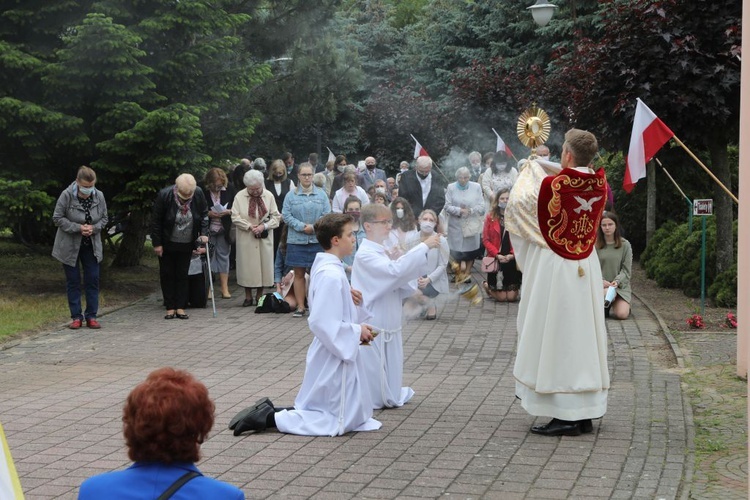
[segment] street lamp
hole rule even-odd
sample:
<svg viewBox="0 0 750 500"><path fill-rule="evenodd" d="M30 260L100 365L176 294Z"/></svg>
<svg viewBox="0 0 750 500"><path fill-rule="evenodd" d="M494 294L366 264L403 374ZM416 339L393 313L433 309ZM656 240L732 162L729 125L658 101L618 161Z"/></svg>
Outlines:
<svg viewBox="0 0 750 500"><path fill-rule="evenodd" d="M537 0L535 5L526 8L531 11L536 24L541 27L546 26L549 22L557 6L553 4L549 3L545 0Z"/></svg>

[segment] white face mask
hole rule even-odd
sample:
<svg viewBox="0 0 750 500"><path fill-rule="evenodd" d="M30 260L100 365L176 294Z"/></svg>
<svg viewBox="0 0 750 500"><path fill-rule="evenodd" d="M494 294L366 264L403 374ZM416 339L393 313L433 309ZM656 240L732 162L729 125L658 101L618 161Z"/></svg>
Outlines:
<svg viewBox="0 0 750 500"><path fill-rule="evenodd" d="M336 167L339 172L343 173L346 167L346 165L339 165Z"/></svg>
<svg viewBox="0 0 750 500"><path fill-rule="evenodd" d="M396 209L396 214L397 218L402 219L404 216L404 209Z"/></svg>
<svg viewBox="0 0 750 500"><path fill-rule="evenodd" d="M386 189L382 187L377 187L375 191L377 193L384 194L386 193Z"/></svg>
<svg viewBox="0 0 750 500"><path fill-rule="evenodd" d="M427 234L432 234L434 231L435 225L436 224L430 221L421 221L420 224L420 228L421 232Z"/></svg>

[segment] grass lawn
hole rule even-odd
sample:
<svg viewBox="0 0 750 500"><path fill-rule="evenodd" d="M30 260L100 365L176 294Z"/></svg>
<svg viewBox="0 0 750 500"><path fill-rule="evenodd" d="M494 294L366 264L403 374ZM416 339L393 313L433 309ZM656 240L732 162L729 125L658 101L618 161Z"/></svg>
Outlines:
<svg viewBox="0 0 750 500"><path fill-rule="evenodd" d="M15 242L9 236L0 236L0 321L0 342L10 337L59 326L71 320L65 291L65 278L61 263L51 257L51 247L35 252ZM158 262L152 251L147 251L140 267L125 269L114 269L109 266L113 256L105 250L105 258L100 271L100 297L99 314L130 303L158 290Z"/></svg>

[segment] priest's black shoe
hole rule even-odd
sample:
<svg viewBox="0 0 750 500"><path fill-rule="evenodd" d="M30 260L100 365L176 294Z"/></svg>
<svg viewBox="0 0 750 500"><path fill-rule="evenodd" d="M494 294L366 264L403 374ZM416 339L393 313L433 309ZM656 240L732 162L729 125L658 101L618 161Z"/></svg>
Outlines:
<svg viewBox="0 0 750 500"><path fill-rule="evenodd" d="M545 425L535 426L531 427L531 432L537 434L548 436L579 436L581 433L581 429L578 422L573 422L556 419L554 419Z"/></svg>
<svg viewBox="0 0 750 500"><path fill-rule="evenodd" d="M273 404L269 398L265 397L258 400L254 405L242 410L232 418L229 424L228 428L232 430L236 427L237 423L248 415L252 411L262 406L269 406L275 410Z"/></svg>
<svg viewBox="0 0 750 500"><path fill-rule="evenodd" d="M589 433L593 432L593 427L592 420L590 419L584 419L586 420L582 420L578 421L579 426L581 431L581 433Z"/></svg>
<svg viewBox="0 0 750 500"><path fill-rule="evenodd" d="M238 421L233 431L234 436L238 436L247 431L265 431L268 425L268 421L269 415L274 415L274 410L272 407L265 405L261 405L256 408L252 408L250 412Z"/></svg>

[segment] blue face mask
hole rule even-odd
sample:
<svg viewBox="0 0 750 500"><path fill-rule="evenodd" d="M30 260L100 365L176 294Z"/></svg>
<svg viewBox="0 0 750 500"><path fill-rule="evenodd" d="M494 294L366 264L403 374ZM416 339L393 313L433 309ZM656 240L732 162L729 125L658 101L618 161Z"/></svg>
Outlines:
<svg viewBox="0 0 750 500"><path fill-rule="evenodd" d="M83 195L87 196L92 194L93 193L95 189L92 185L92 187L86 187L78 186L78 192Z"/></svg>

